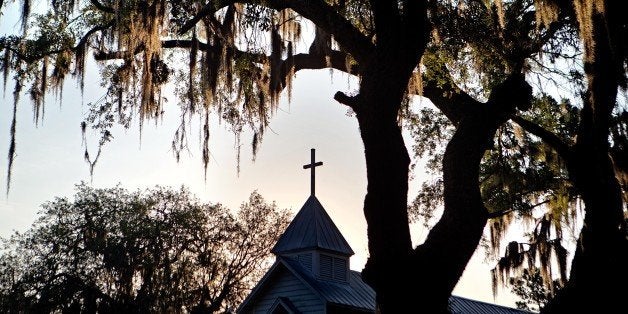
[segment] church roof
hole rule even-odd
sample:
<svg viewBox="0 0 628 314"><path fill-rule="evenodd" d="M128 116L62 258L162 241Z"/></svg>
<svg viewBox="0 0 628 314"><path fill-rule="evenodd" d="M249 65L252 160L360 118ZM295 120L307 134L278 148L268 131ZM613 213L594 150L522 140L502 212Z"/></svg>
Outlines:
<svg viewBox="0 0 628 314"><path fill-rule="evenodd" d="M449 300L449 306L452 314L527 314L531 312L498 305L490 303L474 300L452 295Z"/></svg>
<svg viewBox="0 0 628 314"><path fill-rule="evenodd" d="M355 254L351 248L316 197L312 194L308 199L278 241L272 250L273 253L278 254L294 252L309 249L321 249L342 255L349 256Z"/></svg>
<svg viewBox="0 0 628 314"><path fill-rule="evenodd" d="M242 313L248 312L248 308L254 301L264 288L274 284L272 274L277 272L279 267L283 267L293 274L306 286L322 300L328 304L366 312L375 313L375 291L363 281L359 272L351 270L348 284L346 284L330 281L317 279L297 261L289 258L278 257L275 263L268 271L241 305L237 312ZM452 314L529 314L530 312L479 301L452 295L449 300L449 309Z"/></svg>
<svg viewBox="0 0 628 314"><path fill-rule="evenodd" d="M350 271L348 284L330 281L316 279L310 272L303 268L299 262L289 259L280 258L292 272L297 274L300 278L308 283L314 290L320 294L323 299L329 303L337 305L346 306L351 308L365 310L369 311L375 309L375 291L363 281L359 272L354 271Z"/></svg>
<svg viewBox="0 0 628 314"><path fill-rule="evenodd" d="M362 281L360 273L351 270L348 283L342 283L316 279L311 272L306 269L297 261L279 256L274 264L254 288L237 310L237 313L248 313L252 305L265 288L277 284L272 275L278 273L280 268L285 268L292 274L321 300L328 304L366 312L373 312L375 308L375 293L372 288Z"/></svg>

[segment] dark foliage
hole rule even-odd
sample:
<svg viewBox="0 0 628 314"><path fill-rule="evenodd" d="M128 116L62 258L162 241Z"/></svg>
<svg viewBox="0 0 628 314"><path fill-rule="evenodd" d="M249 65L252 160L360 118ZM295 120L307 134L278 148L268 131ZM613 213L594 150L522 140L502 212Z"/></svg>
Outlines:
<svg viewBox="0 0 628 314"><path fill-rule="evenodd" d="M141 192L130 192L121 188L95 189L81 183L73 200L59 198L45 204L38 220L25 234L17 233L5 241L0 261L0 313L61 312L84 313L154 313L214 312L236 308L254 284L269 261L269 251L278 236L277 230L282 230L287 224L287 213L276 209L275 204L266 204L259 194L253 193L235 214L222 206L201 203L185 189L175 190L159 187Z"/></svg>

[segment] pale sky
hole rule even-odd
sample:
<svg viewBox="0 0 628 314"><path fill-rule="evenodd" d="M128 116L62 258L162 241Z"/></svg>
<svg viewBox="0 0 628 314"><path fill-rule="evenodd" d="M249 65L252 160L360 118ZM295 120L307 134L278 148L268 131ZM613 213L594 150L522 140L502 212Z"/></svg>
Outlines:
<svg viewBox="0 0 628 314"><path fill-rule="evenodd" d="M234 210L256 189L268 201L275 201L280 208L289 208L296 214L309 195L310 170L303 170L301 166L310 162L310 148L316 148L316 159L325 165L316 169L316 195L356 253L351 260L351 269L361 270L367 257L366 223L361 209L366 189L366 170L362 144L356 119L347 115L347 108L332 99L337 90L348 92L356 88L356 80L338 72L320 71L300 71L293 82L292 102L288 105L287 97L283 97L264 137L255 162L251 161L250 133L242 134L240 172L236 171L236 155L234 136L225 127L214 123L210 133L210 161L205 182L197 126L190 131L190 152L183 154L178 164L169 147L179 119L172 95L163 120L145 123L141 138L137 124L127 131L117 127L113 132L114 140L106 145L94 173L92 186L102 188L111 187L119 183L128 190L143 189L158 185L177 187L185 184L200 200L221 203ZM80 125L88 103L96 101L104 95L95 65L89 64L86 76L85 92L82 98L76 83L70 77L66 82L61 103L52 95L47 95L44 120L37 127L33 122L32 106L28 94L24 92L18 105L17 130L17 157L14 163L10 194L5 196L7 162L5 157L0 161L0 171L3 195L0 201L0 237L6 237L14 231L25 231L34 220L41 204L58 196L73 198L75 185L81 181L90 182L89 168L84 159ZM460 296L514 307L514 299L505 291L494 301L492 296L490 266L483 263L484 253L474 255L454 293ZM7 156L13 98L12 94L13 82L9 81L0 102L0 155ZM1 33L17 29L10 16L2 16ZM416 245L428 233L419 225L411 227ZM90 154L95 155L96 134L88 138ZM411 181L409 201L417 192L418 183ZM422 178L424 171L417 166L415 177ZM411 147L410 137L406 137L406 146Z"/></svg>

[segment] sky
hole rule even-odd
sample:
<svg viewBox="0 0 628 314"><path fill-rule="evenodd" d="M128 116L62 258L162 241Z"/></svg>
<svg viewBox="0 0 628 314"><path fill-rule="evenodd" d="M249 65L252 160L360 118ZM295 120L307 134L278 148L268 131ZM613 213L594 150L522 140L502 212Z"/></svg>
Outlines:
<svg viewBox="0 0 628 314"><path fill-rule="evenodd" d="M75 185L84 181L99 189L119 185L130 190L150 188L156 185L176 187L184 185L201 200L214 203L219 202L235 210L255 189L268 201L275 201L279 208L287 208L296 213L310 194L310 172L301 166L310 162L310 148L316 148L316 159L325 165L316 168L316 195L356 253L351 260L351 269L361 270L368 256L365 219L362 212L363 198L366 192L366 170L362 144L356 119L348 115L346 107L334 101L333 96L336 91L350 92L357 88L356 79L341 73L327 70L300 71L294 79L291 102L283 97L264 137L254 162L251 155L251 133L242 134L240 169L238 174L234 134L224 125L213 123L210 132L210 161L205 180L201 158L198 127L191 129L190 150L177 162L170 147L179 118L174 101L166 104L164 119L145 123L140 135L137 123L129 129L113 129L114 140L106 145L92 176L83 158L84 149L80 126L89 103L98 101L106 92L101 88L97 67L90 61L87 68L84 95L80 93L77 82L67 79L61 100L53 94L47 94L44 119L36 125L33 120L32 103L25 92L18 104L16 139L17 153L13 168L10 193L0 198L0 237L6 237L15 231L23 232L35 221L41 204L57 197L73 197ZM514 298L505 291L493 300L490 270L492 265L483 263L484 253L476 252L454 292L460 296L514 307ZM8 82L5 92L0 95L0 156L7 156L10 138L9 133L13 105L12 82ZM0 33L20 30L9 14L0 20ZM419 165L415 170L415 180L410 183L410 199L414 196L425 174ZM418 245L429 232L419 225L412 225L414 243ZM6 184L7 160L0 162L3 192ZM98 138L92 134L86 142L93 156ZM411 139L406 135L406 146L411 148Z"/></svg>

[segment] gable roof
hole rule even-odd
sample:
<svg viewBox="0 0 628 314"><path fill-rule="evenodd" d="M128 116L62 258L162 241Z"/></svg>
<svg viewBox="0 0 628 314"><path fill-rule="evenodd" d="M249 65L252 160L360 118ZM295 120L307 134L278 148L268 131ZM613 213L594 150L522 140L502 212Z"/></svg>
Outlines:
<svg viewBox="0 0 628 314"><path fill-rule="evenodd" d="M296 274L299 279L303 280L322 297L322 299L332 304L347 306L356 309L371 311L375 309L375 291L363 281L359 272L354 271L350 271L349 280L347 283L343 283L316 279L315 277L298 262L294 260L279 257L291 271Z"/></svg>
<svg viewBox="0 0 628 314"><path fill-rule="evenodd" d="M367 312L375 312L375 291L363 281L359 272L355 271L350 271L348 284L322 280L316 278L297 261L289 258L277 257L276 261L247 297L237 310L237 313L242 313L246 308L267 285L272 283L271 276L277 271L279 267L284 267L298 279L309 289L323 301L328 304L337 305ZM530 312L493 304L451 295L449 302L449 306L452 314L529 314Z"/></svg>
<svg viewBox="0 0 628 314"><path fill-rule="evenodd" d="M237 310L237 313L243 313L251 302L255 300L257 296L268 284L272 284L271 276L281 267L284 267L298 279L309 289L323 301L329 304L344 306L359 310L368 311L373 311L375 307L375 293L372 288L362 281L361 276L359 272L351 271L348 283L342 283L329 281L319 280L313 277L313 275L298 262L289 258L277 257L276 261L253 289Z"/></svg>
<svg viewBox="0 0 628 314"><path fill-rule="evenodd" d="M312 195L308 199L272 249L272 253L278 254L287 253L308 249L321 249L333 252L341 255L350 256L354 254L350 246L316 197Z"/></svg>

